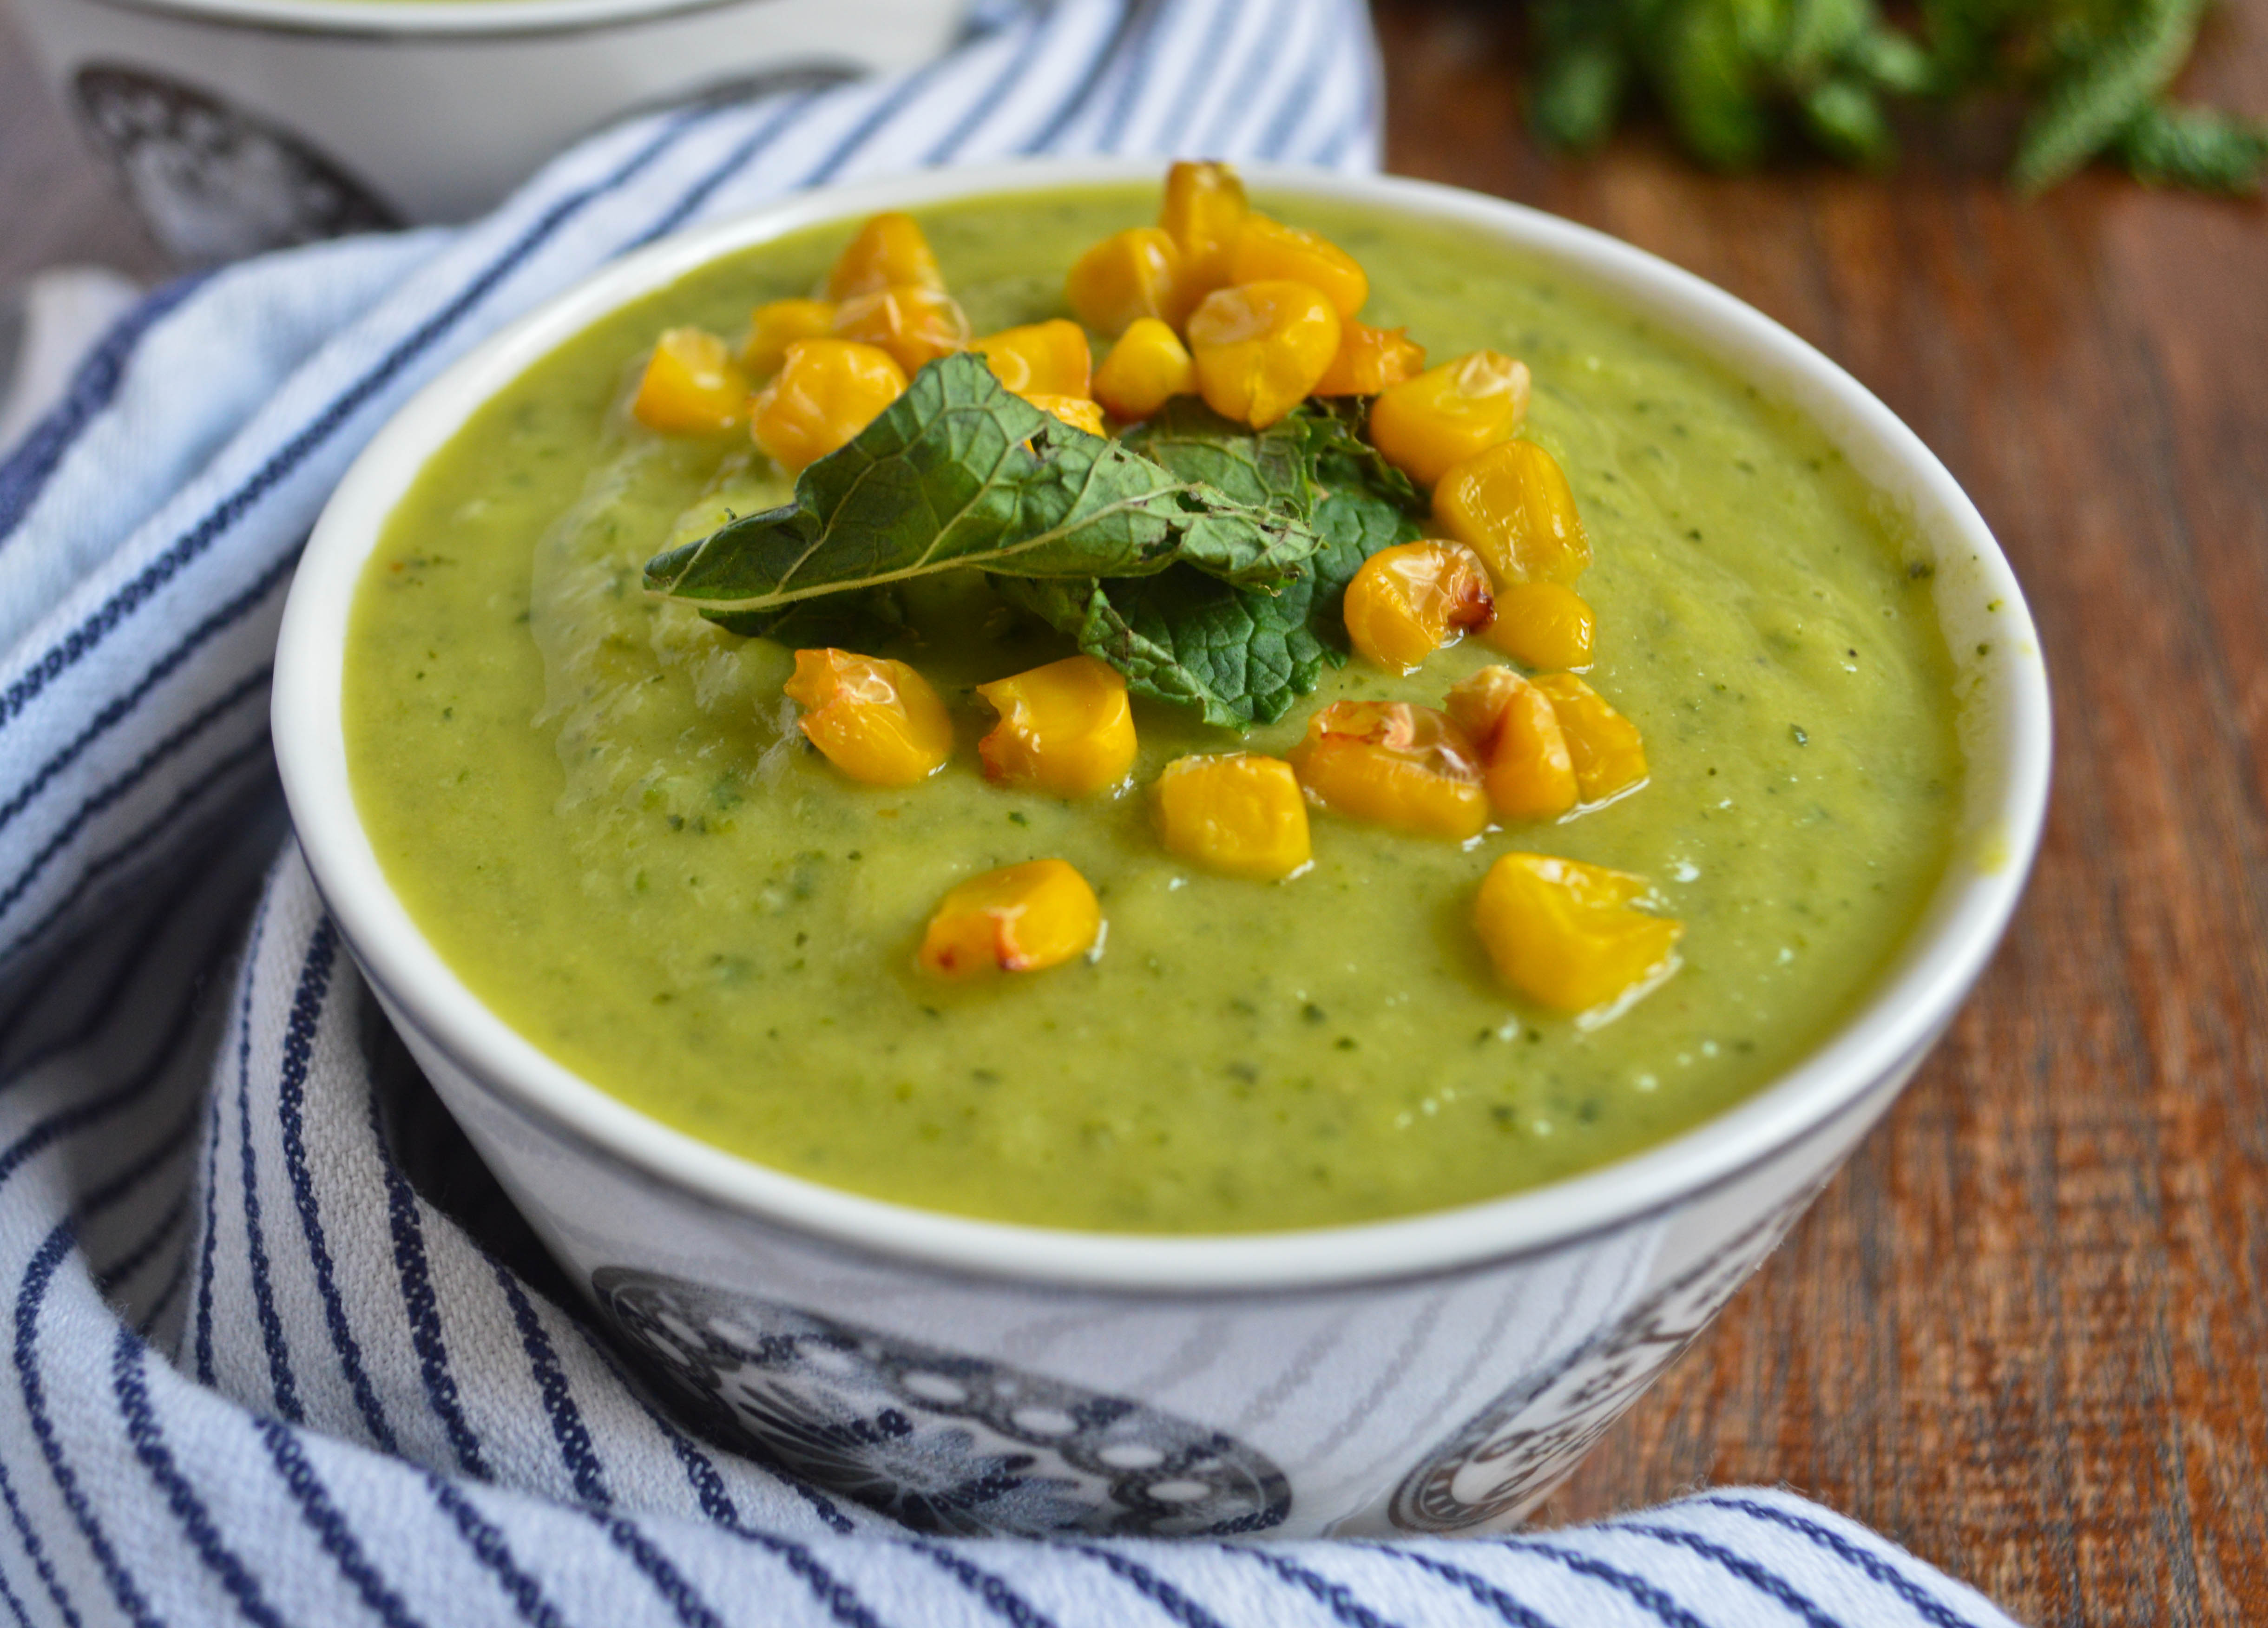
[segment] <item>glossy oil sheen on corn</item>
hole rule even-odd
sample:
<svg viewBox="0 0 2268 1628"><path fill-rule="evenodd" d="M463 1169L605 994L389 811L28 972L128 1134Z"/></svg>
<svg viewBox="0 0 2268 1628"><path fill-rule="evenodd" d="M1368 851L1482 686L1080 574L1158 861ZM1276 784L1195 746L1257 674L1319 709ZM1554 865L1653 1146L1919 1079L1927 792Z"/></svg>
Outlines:
<svg viewBox="0 0 2268 1628"><path fill-rule="evenodd" d="M1721 1110L1814 1048L1879 976L1947 864L1960 785L1950 667L1911 547L1816 431L1616 306L1473 237L1345 209L1277 206L1354 254L1373 279L1366 321L1408 327L1436 359L1493 346L1535 369L1530 432L1565 465L1597 552L1580 587L1599 618L1594 686L1642 729L1652 778L1641 791L1563 824L1516 825L1465 849L1314 814L1313 868L1279 884L1211 874L1163 851L1141 788L1184 753L1286 749L1332 698L1439 701L1454 680L1501 656L1471 638L1403 679L1356 661L1249 742L1141 704L1134 792L1077 804L987 785L975 748L994 719L972 687L1070 653L1051 634L1015 630L976 583L929 593L925 645L903 649L955 712L959 745L942 774L902 790L851 785L806 745L781 695L789 652L724 634L640 591L642 562L666 543L782 495L733 451L641 432L622 406L656 333L686 321L737 334L756 302L810 292L851 228L810 232L708 268L577 337L484 407L419 478L369 565L351 624L344 718L357 801L390 879L436 947L483 999L541 1047L626 1101L719 1146L806 1177L926 1207L1066 1227L1182 1232L1279 1228L1403 1214L1501 1194L1622 1156ZM1685 927L1681 972L1615 1021L1588 1030L1505 993L1469 924L1475 892L1494 857L1518 849L1643 873ZM961 204L921 217L977 333L1061 315L1064 271L1089 243L1153 217L1154 188ZM1101 958L963 989L914 969L924 922L950 887L995 866L1064 858L1096 888L1108 930Z"/></svg>

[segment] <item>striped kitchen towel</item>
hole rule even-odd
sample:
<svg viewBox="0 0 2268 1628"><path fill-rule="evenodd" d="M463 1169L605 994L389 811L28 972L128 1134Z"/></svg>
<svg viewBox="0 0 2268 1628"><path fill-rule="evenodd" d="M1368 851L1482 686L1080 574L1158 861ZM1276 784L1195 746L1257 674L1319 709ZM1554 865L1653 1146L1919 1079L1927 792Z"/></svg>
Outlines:
<svg viewBox="0 0 2268 1628"><path fill-rule="evenodd" d="M1506 1540L1386 1543L950 1540L909 1531L691 1434L624 1374L374 1016L282 823L264 732L272 640L295 555L333 482L387 413L454 355L608 258L670 231L828 180L1028 151L1194 152L1362 168L1378 159L1377 65L1357 0L1064 0L1035 9L999 9L952 55L913 75L666 112L593 137L475 225L344 241L274 255L161 291L111 332L0 470L0 1610L17 1624L1438 1624L1999 1627L2002 1613L1872 1533L1782 1492L1722 1490L1596 1526Z"/></svg>

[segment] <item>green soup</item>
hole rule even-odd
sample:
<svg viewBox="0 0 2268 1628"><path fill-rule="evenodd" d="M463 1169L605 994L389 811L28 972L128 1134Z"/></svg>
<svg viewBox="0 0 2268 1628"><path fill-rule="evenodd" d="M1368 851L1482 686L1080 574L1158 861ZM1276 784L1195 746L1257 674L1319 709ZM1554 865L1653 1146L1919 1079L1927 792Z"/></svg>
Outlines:
<svg viewBox="0 0 2268 1628"><path fill-rule="evenodd" d="M1032 1224L1152 1233L1265 1230L1389 1217L1497 1196L1621 1157L1722 1110L1815 1047L1875 980L1948 864L1960 786L1950 666L1926 585L1880 502L1812 426L1629 313L1476 237L1352 210L1285 203L1278 212L1332 236L1371 273L1370 322L1407 325L1439 359L1486 345L1527 359L1536 380L1528 431L1565 464L1596 549L1580 590L1598 612L1600 656L1587 680L1644 731L1653 777L1635 793L1566 821L1440 843L1317 814L1313 869L1277 885L1212 876L1161 851L1140 793L1072 804L988 785L973 748L991 716L969 687L1071 652L1056 635L1000 613L977 579L928 590L912 659L956 711L960 747L942 774L909 791L853 785L804 743L782 691L789 651L725 633L641 589L642 564L664 545L789 491L748 453L651 435L626 416L626 389L659 328L688 320L735 333L752 302L807 291L851 230L819 230L723 260L578 335L483 407L420 475L366 569L350 631L343 718L356 799L378 854L415 920L470 988L538 1046L629 1104L718 1146L810 1179L920 1206ZM1538 850L1643 873L1687 928L1676 976L1609 1022L1587 1024L1526 1006L1496 982L1468 919L1477 883L1496 855ZM1047 856L1069 859L1095 886L1108 924L1101 955L1045 973L946 988L914 970L914 947L940 895L982 869ZM1084 246L1155 210L1146 188L976 202L920 215L976 331L1060 314L1063 272ZM1354 659L1249 747L1283 752L1316 707L1341 696L1438 702L1450 681L1499 656L1469 640L1403 680ZM1234 748L1234 735L1138 700L1140 785L1175 755Z"/></svg>

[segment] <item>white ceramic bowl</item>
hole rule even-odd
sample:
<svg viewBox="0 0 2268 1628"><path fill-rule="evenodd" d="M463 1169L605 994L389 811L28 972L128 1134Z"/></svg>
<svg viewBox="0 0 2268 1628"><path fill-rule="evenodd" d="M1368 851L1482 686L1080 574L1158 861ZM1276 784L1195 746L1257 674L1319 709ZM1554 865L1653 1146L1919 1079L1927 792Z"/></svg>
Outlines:
<svg viewBox="0 0 2268 1628"><path fill-rule="evenodd" d="M463 219L488 207L567 144L633 109L733 88L910 68L939 54L961 29L968 0L15 0L50 89L115 166L162 247L183 264L216 262L289 244L394 224Z"/></svg>
<svg viewBox="0 0 2268 1628"><path fill-rule="evenodd" d="M1150 163L1053 163L931 174L801 196L631 255L491 340L429 387L377 437L342 481L308 545L284 617L274 694L275 740L301 843L355 955L443 1098L577 1284L727 1432L743 1432L819 1482L889 1499L915 1521L954 1529L1422 1533L1491 1529L1517 1521L1719 1309L1885 1109L1949 1020L2003 932L2034 854L2048 790L2048 685L2020 589L1977 512L1923 444L1845 372L1756 311L1660 261L1582 227L1487 197L1405 180L1256 171L1255 186L1287 202L1302 194L1473 227L1609 292L1811 416L1911 523L1937 566L1931 588L1956 662L1967 785L1956 856L1915 933L1860 1009L1808 1059L1706 1124L1618 1163L1509 1197L1400 1220L1270 1235L1156 1238L1047 1230L925 1212L817 1185L728 1155L638 1114L556 1063L484 1007L435 953L391 890L355 813L341 730L342 658L350 600L389 510L476 405L595 319L717 256L815 223L965 196L1154 176Z"/></svg>

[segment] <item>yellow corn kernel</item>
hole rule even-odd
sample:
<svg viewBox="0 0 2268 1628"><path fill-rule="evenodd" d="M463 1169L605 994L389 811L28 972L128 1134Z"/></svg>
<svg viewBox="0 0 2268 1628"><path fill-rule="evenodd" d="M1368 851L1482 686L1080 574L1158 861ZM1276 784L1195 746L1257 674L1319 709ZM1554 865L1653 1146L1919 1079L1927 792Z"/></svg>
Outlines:
<svg viewBox="0 0 2268 1628"><path fill-rule="evenodd" d="M1591 563L1591 548L1564 471L1548 452L1530 440L1510 440L1486 449L1448 469L1433 490L1434 518L1453 535L1476 548L1500 584L1535 581L1572 584Z"/></svg>
<svg viewBox="0 0 2268 1628"><path fill-rule="evenodd" d="M845 445L904 391L908 379L887 350L840 339L798 341L789 346L781 371L756 396L750 410L750 428L756 446L793 472Z"/></svg>
<svg viewBox="0 0 2268 1628"><path fill-rule="evenodd" d="M1065 424L1091 434L1100 436L1105 434L1105 424L1101 404L1087 398L1065 395L1032 394L1023 397L1027 402Z"/></svg>
<svg viewBox="0 0 2268 1628"><path fill-rule="evenodd" d="M1224 873L1256 880L1278 880L1303 868L1311 858L1310 832L1304 799L1292 767L1282 759L1239 753L1179 757L1167 763L1152 790L1152 807L1162 843L1173 854Z"/></svg>
<svg viewBox="0 0 2268 1628"><path fill-rule="evenodd" d="M1228 265L1237 233L1249 211L1244 188L1233 167L1222 162L1175 162L1168 171L1159 225L1179 245L1192 300L1233 281Z"/></svg>
<svg viewBox="0 0 2268 1628"><path fill-rule="evenodd" d="M1180 248L1172 237L1160 228L1130 228L1094 245L1074 264L1065 278L1066 300L1081 323L1116 337L1139 318L1155 318L1179 328L1191 304Z"/></svg>
<svg viewBox="0 0 2268 1628"><path fill-rule="evenodd" d="M739 361L751 378L761 382L770 379L784 363L787 346L799 341L830 335L837 310L831 301L797 298L772 301L755 308L752 313L749 332L741 347Z"/></svg>
<svg viewBox="0 0 2268 1628"><path fill-rule="evenodd" d="M1468 630L1486 625L1492 612L1487 575L1477 556L1460 543L1421 541L1388 548L1370 556L1358 571L1344 593L1343 615L1351 643L1359 653L1398 674L1414 671L1434 651Z"/></svg>
<svg viewBox="0 0 2268 1628"><path fill-rule="evenodd" d="M659 336L632 404L635 416L648 427L671 435L711 436L732 432L748 420L750 384L722 339L698 328L671 328Z"/></svg>
<svg viewBox="0 0 2268 1628"><path fill-rule="evenodd" d="M999 712L999 723L980 740L978 748L987 778L997 783L1030 786L1062 798L1084 797L1115 786L1125 780L1137 752L1137 736L1123 675L1094 657L1079 655L977 687L976 691Z"/></svg>
<svg viewBox="0 0 2268 1628"><path fill-rule="evenodd" d="M959 884L946 894L928 924L917 961L922 972L959 981L1005 972L1035 972L1057 966L1087 954L1095 946L1102 927L1099 902L1090 885L1074 867L1060 858L1047 858L992 870Z"/></svg>
<svg viewBox="0 0 2268 1628"><path fill-rule="evenodd" d="M1367 276L1351 256L1317 234L1281 224L1263 216L1250 213L1241 225L1230 250L1228 282L1230 285L1282 280L1302 283L1324 293L1342 320L1351 320L1366 301L1369 290Z"/></svg>
<svg viewBox="0 0 2268 1628"><path fill-rule="evenodd" d="M1484 880L1474 907L1474 924L1501 979L1513 989L1541 1004L1570 1013L1596 1009L1674 972L1683 923L1632 908L1648 891L1643 878L1563 858L1529 853L1508 853L1497 860Z"/></svg>
<svg viewBox="0 0 2268 1628"><path fill-rule="evenodd" d="M888 352L909 376L935 357L968 349L970 335L968 320L957 302L939 290L903 284L853 297L838 306L833 328L834 337L873 345Z"/></svg>
<svg viewBox="0 0 2268 1628"><path fill-rule="evenodd" d="M936 692L917 670L899 660L867 657L837 648L797 650L794 671L783 690L806 709L799 726L806 735L841 771L863 783L889 786L912 785L937 772L950 757L954 740L952 722Z"/></svg>
<svg viewBox="0 0 2268 1628"><path fill-rule="evenodd" d="M968 348L982 356L1005 389L1025 396L1050 395L1086 398L1090 395L1091 353L1085 331L1076 323L1060 318L1042 322L1012 328L973 340Z"/></svg>
<svg viewBox="0 0 2268 1628"><path fill-rule="evenodd" d="M1594 643L1595 618L1590 606L1569 587L1555 582L1532 581L1509 584L1496 593L1495 616L1482 631L1487 643L1534 669L1580 670L1591 665Z"/></svg>
<svg viewBox="0 0 2268 1628"><path fill-rule="evenodd" d="M1640 731L1581 680L1564 672L1535 678L1534 684L1550 696L1570 752L1581 798L1586 802L1600 802L1637 785L1647 777L1648 770Z"/></svg>
<svg viewBox="0 0 2268 1628"><path fill-rule="evenodd" d="M1476 672L1448 690L1444 708L1473 740L1483 765L1483 783L1495 814L1506 820L1554 820L1576 806L1579 790L1572 756L1550 699L1541 689L1506 667L1493 666Z"/></svg>
<svg viewBox="0 0 2268 1628"><path fill-rule="evenodd" d="M883 212L869 217L831 269L827 287L828 299L841 301L894 286L918 286L942 291L946 285L939 263L920 227L910 216L899 212Z"/></svg>
<svg viewBox="0 0 2268 1628"><path fill-rule="evenodd" d="M1425 369L1425 347L1407 339L1405 328L1380 328L1348 320L1344 324L1339 350L1313 393L1320 396L1373 395L1416 376Z"/></svg>
<svg viewBox="0 0 2268 1628"><path fill-rule="evenodd" d="M1093 394L1119 420L1130 422L1146 418L1159 410L1173 395L1196 393L1197 380L1193 360L1179 336L1164 321L1145 317L1130 324L1112 347L1093 377Z"/></svg>
<svg viewBox="0 0 2268 1628"><path fill-rule="evenodd" d="M1476 753L1462 728L1442 711L1410 704L1338 701L1312 716L1307 735L1288 756L1309 799L1336 812L1418 835L1462 841L1481 834L1490 809Z"/></svg>
<svg viewBox="0 0 2268 1628"><path fill-rule="evenodd" d="M1530 375L1525 365L1492 350L1469 353L1385 389L1373 405L1369 423L1372 441L1388 460L1422 485L1432 486L1456 464L1515 434L1524 416L1529 394Z"/></svg>
<svg viewBox="0 0 2268 1628"><path fill-rule="evenodd" d="M1341 320L1327 297L1307 284L1287 281L1263 281L1222 289L1208 295L1189 317L1187 332L1200 391L1208 405L1219 415L1261 429L1278 421L1308 394L1337 351Z"/></svg>

